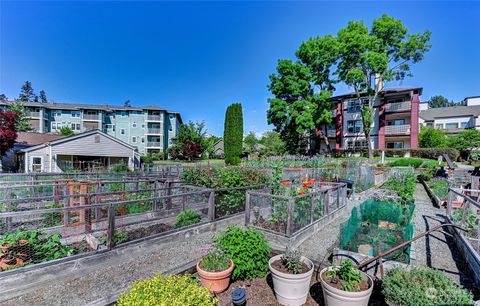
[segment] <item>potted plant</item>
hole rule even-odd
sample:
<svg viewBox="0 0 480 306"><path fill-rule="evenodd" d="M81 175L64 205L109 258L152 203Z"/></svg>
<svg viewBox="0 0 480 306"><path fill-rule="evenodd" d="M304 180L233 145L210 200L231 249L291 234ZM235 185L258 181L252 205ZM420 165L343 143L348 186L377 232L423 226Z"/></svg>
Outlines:
<svg viewBox="0 0 480 306"><path fill-rule="evenodd" d="M229 286L230 279L234 266L233 262L226 254L226 252L213 244L208 247L203 249L204 254L201 260L197 262L196 268L199 276L200 276L202 285L217 293L223 292Z"/></svg>
<svg viewBox="0 0 480 306"><path fill-rule="evenodd" d="M344 260L340 266L327 267L320 272L320 278L324 297L325 305L330 306L367 306L373 289L373 281L370 276L356 268L351 260Z"/></svg>
<svg viewBox="0 0 480 306"><path fill-rule="evenodd" d="M284 255L282 254L274 256L269 260L269 267L272 274L273 284L276 297L278 302L283 305L300 305L305 304L308 295L310 282L314 268L312 261L305 257L300 255L299 251L287 249Z"/></svg>

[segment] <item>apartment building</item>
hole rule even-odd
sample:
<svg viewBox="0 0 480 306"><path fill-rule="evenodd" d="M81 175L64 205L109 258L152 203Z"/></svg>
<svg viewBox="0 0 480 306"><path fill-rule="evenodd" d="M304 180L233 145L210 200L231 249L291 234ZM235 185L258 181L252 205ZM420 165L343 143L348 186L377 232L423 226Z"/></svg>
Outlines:
<svg viewBox="0 0 480 306"><path fill-rule="evenodd" d="M361 109L362 103L368 103L367 99L362 96L359 100L354 92L352 93L331 97L329 101L336 102L336 109L332 111L334 125L326 126L328 140L329 139L330 147L337 150L354 149L364 149L368 146L375 149L389 149L418 148L419 118L419 110L420 96L422 93L423 88L392 88L383 90L374 104L374 122L370 134L371 142L367 143L361 120ZM326 145L321 140L316 149L325 150ZM321 127L323 131L326 127Z"/></svg>
<svg viewBox="0 0 480 306"><path fill-rule="evenodd" d="M438 108L428 108L428 103L422 103L420 113L420 123L426 125L424 126L443 130L448 134L457 134L466 129L470 129L474 128L480 130L480 96L474 96L470 97L466 97L463 101L463 105Z"/></svg>
<svg viewBox="0 0 480 306"><path fill-rule="evenodd" d="M24 104L32 127L36 132L57 134L61 127L68 126L77 134L96 129L114 137L138 149L139 154L145 154L161 152L166 150L177 133L182 123L181 115L177 112L167 110L157 106L135 107L129 107L87 104L47 103L29 102ZM7 108L10 101L0 101L0 108Z"/></svg>

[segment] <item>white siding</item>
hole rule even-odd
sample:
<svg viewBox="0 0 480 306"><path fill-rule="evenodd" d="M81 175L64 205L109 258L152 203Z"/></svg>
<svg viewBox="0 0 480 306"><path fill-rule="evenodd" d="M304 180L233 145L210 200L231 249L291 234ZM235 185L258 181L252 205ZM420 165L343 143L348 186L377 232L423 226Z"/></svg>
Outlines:
<svg viewBox="0 0 480 306"><path fill-rule="evenodd" d="M99 134L93 134L75 139L71 141L66 141L52 146L52 154L67 155L98 156L125 157L132 157L133 153L132 149L103 135ZM100 141L96 143L96 137Z"/></svg>

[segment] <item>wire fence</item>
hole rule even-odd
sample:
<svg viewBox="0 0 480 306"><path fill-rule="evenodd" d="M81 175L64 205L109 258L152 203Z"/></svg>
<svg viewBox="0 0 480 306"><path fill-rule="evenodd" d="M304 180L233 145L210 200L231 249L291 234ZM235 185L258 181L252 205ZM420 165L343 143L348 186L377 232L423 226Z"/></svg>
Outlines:
<svg viewBox="0 0 480 306"><path fill-rule="evenodd" d="M156 179L141 179L132 181L64 181L34 187L35 197L25 196L20 198L12 195L23 187L28 189L33 186L11 186L3 188L3 198L0 208L0 272L24 266L53 260L74 255L90 253L105 249L109 250L125 243L169 232L184 226L203 224L244 212L245 202L240 203L239 198L245 199L246 191L255 190L263 186L250 186L238 188L208 189L195 186L184 185L180 181ZM42 193L37 189L42 187Z"/></svg>
<svg viewBox="0 0 480 306"><path fill-rule="evenodd" d="M339 209L345 207L347 198L347 187L345 183L323 183L322 185L310 192L294 196L275 195L275 190L271 188L266 188L259 191L248 191L246 202L245 224L250 225L290 237L319 220L330 215Z"/></svg>

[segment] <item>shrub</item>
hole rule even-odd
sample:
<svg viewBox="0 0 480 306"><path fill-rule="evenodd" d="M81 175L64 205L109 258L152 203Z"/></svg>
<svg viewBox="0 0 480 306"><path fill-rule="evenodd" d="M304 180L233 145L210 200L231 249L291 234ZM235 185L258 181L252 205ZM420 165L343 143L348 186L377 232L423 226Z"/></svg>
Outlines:
<svg viewBox="0 0 480 306"><path fill-rule="evenodd" d="M192 225L200 222L201 220L201 216L197 211L191 210L187 210L183 211L177 215L176 220L175 227L178 228Z"/></svg>
<svg viewBox="0 0 480 306"><path fill-rule="evenodd" d="M425 160L421 166L423 168L434 169L440 166L438 160Z"/></svg>
<svg viewBox="0 0 480 306"><path fill-rule="evenodd" d="M393 268L382 280L383 288L386 299L389 304L400 305L422 306L427 305L473 305L473 297L469 292L459 287L451 280L445 276L442 272L428 268L413 268L409 271L399 268Z"/></svg>
<svg viewBox="0 0 480 306"><path fill-rule="evenodd" d="M410 166L416 168L421 167L419 166L423 164L423 160L422 159L414 158L400 158L388 164L388 166L395 167L408 167Z"/></svg>
<svg viewBox="0 0 480 306"><path fill-rule="evenodd" d="M115 173L118 173L129 172L130 170L127 165L123 164L115 164L110 168L110 172L111 171Z"/></svg>
<svg viewBox="0 0 480 306"><path fill-rule="evenodd" d="M271 249L265 237L258 231L251 228L247 228L243 229L234 225L230 225L217 236L213 239L221 249L226 250L228 256L234 262L235 266L232 276L232 280L243 279L254 279L258 277L264 277L269 268L268 265L269 256Z"/></svg>
<svg viewBox="0 0 480 306"><path fill-rule="evenodd" d="M152 162L163 160L164 156L164 154L163 152L160 152L156 153L152 153L145 155L141 156L141 161L144 163L154 163Z"/></svg>
<svg viewBox="0 0 480 306"><path fill-rule="evenodd" d="M428 171L423 171L417 176L419 180L422 180L426 182L430 181L433 177L433 173L434 174L431 170L426 170Z"/></svg>
<svg viewBox="0 0 480 306"><path fill-rule="evenodd" d="M173 306L196 305L201 305L210 306L217 305L217 300L213 298L209 289L201 286L198 281L189 275L173 275L165 276L158 274L151 279L135 281L128 292L122 294L118 300L117 305L122 306Z"/></svg>
<svg viewBox="0 0 480 306"><path fill-rule="evenodd" d="M447 198L449 186L449 182L446 180L435 180L437 181L432 181L428 184L433 193L439 198L439 199L444 200Z"/></svg>
<svg viewBox="0 0 480 306"><path fill-rule="evenodd" d="M419 146L422 148L440 148L447 147L447 138L445 132L441 130L432 128L426 128L422 127L419 134Z"/></svg>
<svg viewBox="0 0 480 306"><path fill-rule="evenodd" d="M452 161L456 161L461 153L457 149L448 147L450 148L429 148L407 149L394 149L374 150L374 154L377 156L381 156L381 152L384 151L387 157L396 156L403 156L407 153L410 153L411 158L412 157L424 158L429 159L437 159L439 155L446 154L449 156Z"/></svg>
<svg viewBox="0 0 480 306"><path fill-rule="evenodd" d="M240 156L242 154L243 132L243 120L242 105L239 103L234 103L227 108L225 117L224 134L224 149L225 161L227 165L239 165L241 161Z"/></svg>

